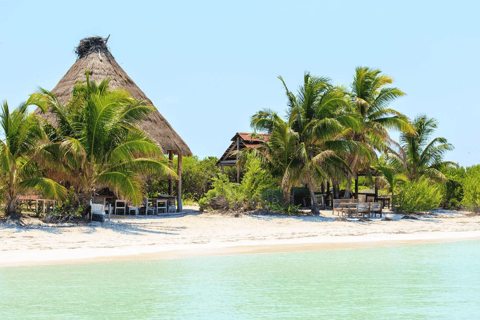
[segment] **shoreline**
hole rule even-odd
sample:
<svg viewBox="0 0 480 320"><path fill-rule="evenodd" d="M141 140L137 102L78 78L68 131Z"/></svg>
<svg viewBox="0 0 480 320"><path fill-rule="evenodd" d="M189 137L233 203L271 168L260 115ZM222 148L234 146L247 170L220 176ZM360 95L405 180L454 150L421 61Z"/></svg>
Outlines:
<svg viewBox="0 0 480 320"><path fill-rule="evenodd" d="M429 215L418 216L416 220L402 219L403 215L384 211L384 217L388 217L389 221L376 217L366 222L353 219L341 221L328 210L322 211L322 216L276 216L252 214L238 216L203 213L192 210L179 215L163 216L152 216L114 217L111 222L101 223L96 222L79 226L47 225L36 224L32 219L27 226L0 224L0 268L11 267L114 262L236 255L280 253L359 249L406 245L413 245L468 240L480 240L480 215L472 215L466 212L439 209Z"/></svg>
<svg viewBox="0 0 480 320"><path fill-rule="evenodd" d="M63 265L140 261L165 260L201 257L244 255L292 253L297 252L309 252L362 249L397 246L430 244L474 240L480 240L480 231L430 232L407 234L382 234L359 236L349 236L283 239L258 241L226 242L212 242L204 244L189 244L145 246L134 246L119 248L102 248L98 249L88 248L41 250L26 250L18 252L0 252L0 268Z"/></svg>

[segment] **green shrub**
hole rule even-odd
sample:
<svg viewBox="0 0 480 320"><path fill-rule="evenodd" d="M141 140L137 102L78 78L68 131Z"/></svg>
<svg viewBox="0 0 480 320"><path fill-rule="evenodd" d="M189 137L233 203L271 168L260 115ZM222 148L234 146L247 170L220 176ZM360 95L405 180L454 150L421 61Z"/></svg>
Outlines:
<svg viewBox="0 0 480 320"><path fill-rule="evenodd" d="M217 178L213 178L213 188L206 193L204 198L200 199L199 204L201 210L211 207L212 199L221 198L225 200L229 209L233 209L235 210L241 207L253 207L261 201L264 190L271 188L274 184L274 180L269 172L261 167L261 160L249 155L244 168L245 173L240 184L236 183L230 182L227 175L221 175Z"/></svg>
<svg viewBox="0 0 480 320"><path fill-rule="evenodd" d="M463 199L464 194L463 191L463 187L461 183L453 180L447 180L444 184L442 195L443 200L441 204L443 208L452 209L457 209L461 206L461 202Z"/></svg>
<svg viewBox="0 0 480 320"><path fill-rule="evenodd" d="M277 188L269 188L263 190L261 198L263 202L264 201L269 203L276 202L274 203L279 203L281 202L283 197L283 193L281 189Z"/></svg>
<svg viewBox="0 0 480 320"><path fill-rule="evenodd" d="M464 197L463 195L462 205L467 209L474 212L480 212L480 165L476 165L468 168L466 170L465 176L462 182Z"/></svg>
<svg viewBox="0 0 480 320"><path fill-rule="evenodd" d="M395 206L398 211L408 213L416 213L430 211L440 206L442 198L442 191L440 185L430 182L432 181L424 176L417 181L408 182L404 183L397 197L395 197Z"/></svg>
<svg viewBox="0 0 480 320"><path fill-rule="evenodd" d="M288 215L298 215L302 212L299 210L300 206L300 205L295 206L290 204L287 205L275 202L273 202L265 205L266 209L272 212L273 213L282 213Z"/></svg>

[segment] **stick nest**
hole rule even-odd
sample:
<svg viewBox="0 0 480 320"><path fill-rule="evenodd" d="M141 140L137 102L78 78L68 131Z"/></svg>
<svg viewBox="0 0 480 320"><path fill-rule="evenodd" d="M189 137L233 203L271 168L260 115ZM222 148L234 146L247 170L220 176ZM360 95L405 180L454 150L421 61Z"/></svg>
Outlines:
<svg viewBox="0 0 480 320"><path fill-rule="evenodd" d="M79 44L74 50L76 54L78 59L85 57L92 53L99 53L110 54L109 48L107 46L107 42L109 37L105 38L97 36L93 37L90 37L82 39Z"/></svg>

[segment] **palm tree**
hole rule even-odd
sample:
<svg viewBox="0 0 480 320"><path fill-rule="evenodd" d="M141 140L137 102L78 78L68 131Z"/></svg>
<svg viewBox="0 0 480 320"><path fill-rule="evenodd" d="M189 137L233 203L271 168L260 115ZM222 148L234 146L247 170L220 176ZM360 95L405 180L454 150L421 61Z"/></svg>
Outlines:
<svg viewBox="0 0 480 320"><path fill-rule="evenodd" d="M397 189L398 185L406 181L407 180L404 174L401 173L395 166L389 165L386 159L383 157L378 160L377 166L376 164L375 169L382 174L383 178L388 184L388 191L391 195L392 203L392 209L393 207L393 203L394 195Z"/></svg>
<svg viewBox="0 0 480 320"><path fill-rule="evenodd" d="M407 177L410 181L418 181L421 176L425 175L432 179L444 181L447 179L440 170L442 167L457 166L454 162L443 160L445 153L454 149L453 145L449 143L445 137L437 137L430 141L429 140L434 131L437 127L437 121L433 118L429 118L425 115L421 115L416 117L412 124L415 130L415 134L409 134L405 133L400 136L400 148L396 151L392 149L391 153L397 163L397 166L403 168Z"/></svg>
<svg viewBox="0 0 480 320"><path fill-rule="evenodd" d="M371 155L375 157L375 151L385 152L387 146L391 141L388 133L388 129L398 130L404 132L412 134L414 131L406 116L388 106L391 102L405 95L405 93L396 87L385 87L393 82L392 78L386 75L382 74L380 70L363 67L356 68L354 79L351 88L351 111L357 115L360 121L359 128L355 130L352 127L346 130L343 135L347 139L363 143L371 151ZM347 160L353 173L348 176L347 183L346 197L349 197L351 188L351 179L355 177L359 170L369 167L370 161L368 157L363 157L357 154L350 154Z"/></svg>
<svg viewBox="0 0 480 320"><path fill-rule="evenodd" d="M270 135L269 139L265 140L263 144L257 148L248 149L244 149L240 158L243 162L247 157L247 154L254 154L261 159L264 165L268 166L273 175L281 177L281 188L283 192L283 202L288 203L292 186L297 182L297 174L295 173L298 169L299 162L296 156L298 149L298 134L291 127L291 123L282 120L275 112L268 110L257 112L252 118L251 126L258 130L268 131Z"/></svg>
<svg viewBox="0 0 480 320"><path fill-rule="evenodd" d="M47 142L46 137L39 124L39 120L35 116L28 113L27 108L29 104L23 103L11 113L6 100L2 106L0 117L1 126L5 139L0 141L0 179L2 182L0 189L5 205L5 212L8 216L19 212L19 193L31 189L44 194L47 198L54 198L61 201L66 195L66 189L54 181L45 177L37 161L39 158L38 150Z"/></svg>
<svg viewBox="0 0 480 320"><path fill-rule="evenodd" d="M359 151L358 144L338 138L340 133L347 127L356 127L356 119L343 108L348 102L348 97L342 88L331 86L329 78L312 77L309 73L305 73L303 85L296 96L290 91L281 77L280 78L284 86L288 100L288 125L279 131L295 133L295 147L291 148L296 150L289 157L285 155L285 151L272 144L273 149L270 156L274 157L277 153L283 154L289 165L289 169L284 177L284 186L290 186L297 181L301 181L307 185L312 199L312 214L320 214L314 191L319 182L325 178L332 167L342 167L345 171L349 170L346 162L337 155L340 153L350 151ZM274 132L280 123L272 120L276 118L271 112L262 111L253 116L251 125L254 129Z"/></svg>
<svg viewBox="0 0 480 320"><path fill-rule="evenodd" d="M80 82L75 85L72 99L64 106L53 93L43 89L31 98L44 112L51 108L58 120L58 128L48 127L49 136L52 143L43 149L44 156L52 162L64 159L50 170L52 174L73 186L80 201L86 203L91 199L97 189L103 187L108 187L118 195L138 205L142 201L145 183L141 175L177 175L168 167L168 161L163 155L161 149L136 125L154 109L143 101L137 101L130 96L128 92L121 90L108 90L109 79L101 81L98 85L93 81L89 81L89 73L86 69L86 85Z"/></svg>

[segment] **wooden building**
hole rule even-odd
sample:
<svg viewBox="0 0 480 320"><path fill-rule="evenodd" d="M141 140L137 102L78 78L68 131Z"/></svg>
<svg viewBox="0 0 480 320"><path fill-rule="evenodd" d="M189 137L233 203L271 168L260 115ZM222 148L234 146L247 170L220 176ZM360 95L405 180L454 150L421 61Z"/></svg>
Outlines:
<svg viewBox="0 0 480 320"><path fill-rule="evenodd" d="M270 135L268 134L256 134L240 132L237 132L231 140L232 141L230 145L219 160L216 165L221 167L223 172L224 166L236 166L239 157L238 153L246 148L256 148L260 146L269 139ZM237 183L240 182L240 168L241 167L237 166Z"/></svg>

